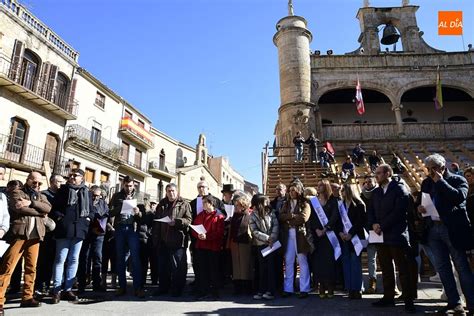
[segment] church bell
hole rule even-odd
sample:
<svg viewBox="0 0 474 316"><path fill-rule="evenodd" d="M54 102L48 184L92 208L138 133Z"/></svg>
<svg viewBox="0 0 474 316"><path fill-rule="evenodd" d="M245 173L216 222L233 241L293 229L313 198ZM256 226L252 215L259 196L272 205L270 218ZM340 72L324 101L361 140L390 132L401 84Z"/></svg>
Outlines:
<svg viewBox="0 0 474 316"><path fill-rule="evenodd" d="M389 45L393 44L397 42L400 36L397 32L396 28L391 24L386 24L383 31L383 36L381 40L381 43L385 45Z"/></svg>

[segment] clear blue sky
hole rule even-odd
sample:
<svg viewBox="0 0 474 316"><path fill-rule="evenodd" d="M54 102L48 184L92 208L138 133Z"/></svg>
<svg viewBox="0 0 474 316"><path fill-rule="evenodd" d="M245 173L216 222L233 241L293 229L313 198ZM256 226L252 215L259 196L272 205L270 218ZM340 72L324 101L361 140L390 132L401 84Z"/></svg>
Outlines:
<svg viewBox="0 0 474 316"><path fill-rule="evenodd" d="M206 133L211 154L228 156L234 168L250 181L261 186L260 153L266 141L273 142L273 131L280 102L277 51L272 42L276 22L287 14L287 0L49 0L21 0L27 7L80 53L79 64L89 71L151 118L155 127L183 142L195 146L199 133ZM352 51L358 47L357 39L360 33L358 20L354 17L363 0L293 0L295 14L305 17L314 36L311 49L325 51L332 48L337 55ZM437 36L437 11L442 10L462 10L464 14L464 43L474 43L474 5L472 0L412 0L411 4L420 6L417 15L418 24L428 44L436 48L451 51L464 50L461 36ZM371 6L399 6L402 0L371 0Z"/></svg>

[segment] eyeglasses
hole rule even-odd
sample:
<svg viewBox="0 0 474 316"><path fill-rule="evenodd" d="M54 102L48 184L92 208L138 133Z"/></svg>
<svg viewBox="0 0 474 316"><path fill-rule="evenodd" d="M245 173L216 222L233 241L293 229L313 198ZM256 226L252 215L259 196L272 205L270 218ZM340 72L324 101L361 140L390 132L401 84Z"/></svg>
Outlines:
<svg viewBox="0 0 474 316"><path fill-rule="evenodd" d="M198 189L205 188L207 188L207 186L198 186Z"/></svg>
<svg viewBox="0 0 474 316"><path fill-rule="evenodd" d="M101 195L95 195L94 193L93 197L101 197Z"/></svg>
<svg viewBox="0 0 474 316"><path fill-rule="evenodd" d="M31 184L37 186L35 185L42 186L43 183L41 182L36 181L32 181Z"/></svg>
<svg viewBox="0 0 474 316"><path fill-rule="evenodd" d="M80 174L72 174L68 176L70 177L68 178L75 177L82 177L82 175Z"/></svg>

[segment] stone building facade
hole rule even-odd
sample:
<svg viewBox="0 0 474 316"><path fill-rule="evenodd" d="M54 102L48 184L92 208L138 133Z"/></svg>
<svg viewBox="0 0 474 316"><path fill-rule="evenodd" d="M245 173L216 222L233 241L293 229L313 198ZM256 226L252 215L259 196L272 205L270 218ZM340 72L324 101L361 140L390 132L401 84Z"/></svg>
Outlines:
<svg viewBox="0 0 474 316"><path fill-rule="evenodd" d="M0 164L7 166L6 179L16 179L24 181L28 173L34 169L46 175L42 189L47 187L47 175L54 173L66 176L74 167L84 169L86 185L101 185L110 195L121 189L121 180L126 176L131 176L135 181L137 188L148 195L151 200L163 198L166 184L173 182L178 184L184 198L193 199L197 193L196 184L203 175L209 183L211 193L220 196L221 185L206 163L212 156L208 154L204 135L200 135L196 147L189 146L156 129L145 114L78 64L79 53L16 0L0 1ZM216 170L216 174L221 174L222 170Z"/></svg>

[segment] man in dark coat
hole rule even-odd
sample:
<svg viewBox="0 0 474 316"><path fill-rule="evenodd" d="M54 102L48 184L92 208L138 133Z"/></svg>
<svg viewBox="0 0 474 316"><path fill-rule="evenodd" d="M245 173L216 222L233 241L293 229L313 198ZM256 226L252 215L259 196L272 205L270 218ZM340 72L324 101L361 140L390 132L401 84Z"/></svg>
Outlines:
<svg viewBox="0 0 474 316"><path fill-rule="evenodd" d="M77 297L72 291L72 287L77 273L79 257L83 241L86 237L93 214L90 210L89 197L89 193L84 181L84 172L81 168L72 170L67 183L60 188L55 197L52 212L53 218L56 222L56 227L54 234L56 241L56 252L53 271L53 296L52 303L57 304L61 299L71 301L76 301ZM61 292L63 277L64 275L64 291Z"/></svg>
<svg viewBox="0 0 474 316"><path fill-rule="evenodd" d="M159 289L153 294L158 295L162 295L170 292L172 296L177 297L181 296L186 282L187 266L187 257L186 253L189 241L188 228L192 222L191 209L189 203L184 200L179 196L176 184L171 183L166 186L166 197L162 199L157 207L152 230L152 236L155 252L158 256L158 267ZM159 221L167 217L172 220L168 222Z"/></svg>
<svg viewBox="0 0 474 316"><path fill-rule="evenodd" d="M378 245L377 250L382 271L384 294L383 298L373 303L374 306L381 307L394 306L395 286L395 274L393 266L393 261L398 269L402 286L406 312L412 313L417 312L413 302L416 296L416 288L413 288L411 272L409 265L412 259L408 233L407 213L409 205L409 193L404 184L392 178L393 172L392 168L386 164L381 164L376 170L375 174L379 187L375 189L372 195L372 203L368 209L368 214L369 224L376 234L383 235L383 243Z"/></svg>
<svg viewBox="0 0 474 316"><path fill-rule="evenodd" d="M140 255L140 246L138 226L145 211L145 206L144 195L136 190L134 181L131 177L127 176L123 179L123 187L121 191L114 194L110 202L110 216L114 218L117 265L117 271L120 287L116 294L118 296L122 296L126 294L127 281L126 278L126 258L127 250L130 250L130 259L132 263L132 273L134 293L138 298L143 298L145 295L143 288L144 281L142 277Z"/></svg>
<svg viewBox="0 0 474 316"><path fill-rule="evenodd" d="M35 281L35 287L36 293L44 295L48 293L52 277L55 253L55 248L54 231L46 232L44 239L40 246L37 265L37 275ZM49 181L50 184L47 190L40 192L45 195L52 206L54 204L55 196L59 189L65 182L64 178L60 175L52 174Z"/></svg>
<svg viewBox="0 0 474 316"><path fill-rule="evenodd" d="M305 140L302 135L301 132L302 131L298 131L294 137L293 139L293 143L295 147L295 162L298 162L302 161L303 157L303 152Z"/></svg>
<svg viewBox="0 0 474 316"><path fill-rule="evenodd" d="M453 174L447 169L444 157L438 154L433 154L425 158L425 163L430 175L422 182L420 195L417 202L419 213L426 213L426 209L421 203L423 193L429 194L438 214L427 218L428 234L428 244L432 250L434 257L434 263L436 270L439 274L448 299L448 305L442 310L443 314L452 309L456 313L465 313L455 282L451 259L454 263L455 268L458 273L462 289L470 312L474 312L474 277L469 265L466 250L472 249L471 227L466 210L466 201L468 186L466 179L461 176Z"/></svg>
<svg viewBox="0 0 474 316"><path fill-rule="evenodd" d="M308 146L310 155L310 161L314 163L319 163L318 159L318 155L317 146L318 142L321 142L315 137L314 133L311 133L310 136L305 142Z"/></svg>

